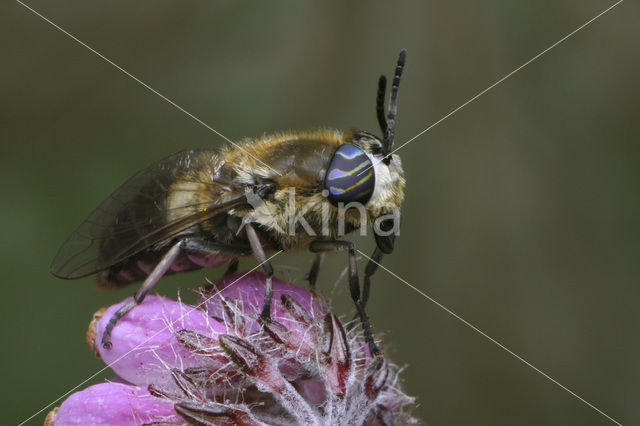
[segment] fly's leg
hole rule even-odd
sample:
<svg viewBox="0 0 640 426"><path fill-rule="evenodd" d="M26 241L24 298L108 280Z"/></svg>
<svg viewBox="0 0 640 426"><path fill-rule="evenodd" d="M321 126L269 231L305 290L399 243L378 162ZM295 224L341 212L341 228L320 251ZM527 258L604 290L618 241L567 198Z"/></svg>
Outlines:
<svg viewBox="0 0 640 426"><path fill-rule="evenodd" d="M109 349L112 345L110 341L110 335L119 319L120 319L138 304L142 302L147 294L159 280L169 269L176 259L179 254L183 244L183 240L172 246L144 281L134 295L133 299L118 309L109 320L104 332L101 342L104 348Z"/></svg>
<svg viewBox="0 0 640 426"><path fill-rule="evenodd" d="M250 223L245 224L246 234L252 249L254 255L260 264L263 271L266 277L265 297L262 311L260 315L262 319L271 320L271 303L273 287L272 281L273 273L272 265L266 256L259 238L255 230Z"/></svg>
<svg viewBox="0 0 640 426"><path fill-rule="evenodd" d="M365 269L363 289L362 296L362 302L363 308L365 307L369 297L370 291L371 276L377 271L378 265L381 261L384 255L380 249L376 247L376 248L371 256L371 258L368 262Z"/></svg>
<svg viewBox="0 0 640 426"><path fill-rule="evenodd" d="M315 285L318 277L320 268L323 262L325 253L316 253L315 257L310 270L307 277L309 284L312 289L315 289Z"/></svg>
<svg viewBox="0 0 640 426"><path fill-rule="evenodd" d="M244 222L244 226L247 238L254 256L259 262L266 277L265 292L265 297L262 311L260 316L262 319L271 320L271 306L273 287L272 278L273 280L273 269L271 264L267 258L259 238L251 223ZM270 196L275 192L276 186L272 181L263 179L259 176L255 176L257 184L253 185L253 197L248 190L245 195L248 201L254 208L266 198Z"/></svg>
<svg viewBox="0 0 640 426"><path fill-rule="evenodd" d="M232 258L224 274L224 277L237 273L239 262L238 258Z"/></svg>
<svg viewBox="0 0 640 426"><path fill-rule="evenodd" d="M239 263L239 258L234 258L229 261L228 266L223 275L223 278L225 278L236 273L238 269ZM211 295L215 292L216 288L215 284L209 280L203 287L205 294Z"/></svg>
<svg viewBox="0 0 640 426"><path fill-rule="evenodd" d="M379 228L382 233L375 232L374 234L377 246L371 256L366 266L365 271L362 299L363 307L365 307L368 300L370 292L371 276L376 272L384 254L391 254L393 251L396 234L392 233L395 224L396 216L392 218L387 218L379 222ZM383 216L390 215L388 213Z"/></svg>
<svg viewBox="0 0 640 426"><path fill-rule="evenodd" d="M377 246L372 254L370 259L367 264L365 269L363 289L362 296L362 301L363 309L365 308L369 297L370 293L371 276L377 271L378 265L383 258L384 254ZM357 313L354 317L354 319L359 316Z"/></svg>
<svg viewBox="0 0 640 426"><path fill-rule="evenodd" d="M365 340L369 347L370 352L372 356L377 356L381 353L374 340L368 318L365 311L363 302L360 295L360 291L355 254L355 249L353 243L348 241L334 240L315 240L310 244L309 248L311 252L318 253L333 251L348 251L348 261L349 283L350 293L358 314L360 318L364 334Z"/></svg>

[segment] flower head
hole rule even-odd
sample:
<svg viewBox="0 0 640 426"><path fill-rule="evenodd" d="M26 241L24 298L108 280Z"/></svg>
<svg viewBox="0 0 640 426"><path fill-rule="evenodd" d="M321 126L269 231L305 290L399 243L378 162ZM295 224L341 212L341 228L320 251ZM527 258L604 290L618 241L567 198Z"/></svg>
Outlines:
<svg viewBox="0 0 640 426"><path fill-rule="evenodd" d="M111 335L112 347L105 350L99 343L109 318L127 300L97 312L87 334L88 344L117 374L119 380L95 385L71 395L61 406L50 413L45 423L54 426L73 424L119 424L126 425L161 424L234 424L251 425L274 424L360 424L379 425L416 423L408 412L415 400L401 392L397 367L382 357L371 358L360 330L355 327L347 330L339 318L326 307L324 300L303 288L274 279L272 320L261 320L259 316L264 296L264 275L257 273L227 277L218 285L203 291L201 299L194 307L160 296L149 296L118 322Z"/></svg>

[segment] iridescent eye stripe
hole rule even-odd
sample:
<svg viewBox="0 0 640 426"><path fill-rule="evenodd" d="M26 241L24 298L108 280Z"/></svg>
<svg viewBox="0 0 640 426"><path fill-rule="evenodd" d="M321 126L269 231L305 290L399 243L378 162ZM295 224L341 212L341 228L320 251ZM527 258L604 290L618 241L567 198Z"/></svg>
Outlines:
<svg viewBox="0 0 640 426"><path fill-rule="evenodd" d="M341 156L346 159L351 160L358 157L363 154L363 151L359 148L354 145L348 144L344 144L341 148L336 154Z"/></svg>
<svg viewBox="0 0 640 426"><path fill-rule="evenodd" d="M346 203L356 201L363 203L367 202L373 193L375 178L371 160L360 147L352 144L342 144L337 150L328 168L325 180L325 187L329 192L329 200L336 204L340 202ZM363 176L359 176L358 173L368 168L368 172Z"/></svg>
<svg viewBox="0 0 640 426"><path fill-rule="evenodd" d="M335 194L342 194L346 192L348 192L361 186L369 179L372 177L373 174L370 170L364 177L354 184L347 188L341 189L343 188L339 188L332 186L330 188L330 192L334 193ZM366 191L364 190L360 192L364 193Z"/></svg>
<svg viewBox="0 0 640 426"><path fill-rule="evenodd" d="M336 168L330 171L328 178L329 180L337 179L345 177L350 176L358 172L362 169L364 168L367 163L366 161L363 161L355 169L346 171Z"/></svg>

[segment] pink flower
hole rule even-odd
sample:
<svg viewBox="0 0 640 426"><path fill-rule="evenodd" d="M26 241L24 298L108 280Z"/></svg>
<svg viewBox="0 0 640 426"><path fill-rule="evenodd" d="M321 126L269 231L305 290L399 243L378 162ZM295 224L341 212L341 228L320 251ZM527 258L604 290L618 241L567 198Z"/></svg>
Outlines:
<svg viewBox="0 0 640 426"><path fill-rule="evenodd" d="M118 380L93 386L73 394L47 416L47 425L90 424L140 425L225 424L257 425L270 424L356 424L379 425L417 423L409 413L415 401L402 392L397 367L382 357L371 358L359 328L346 329L342 322L326 307L324 300L303 288L275 279L271 322L258 320L264 296L264 275L257 273L227 277L217 286L202 290L202 297L195 307L158 296L149 296L118 322L111 335L112 347L105 350L99 343L110 316L127 300L97 312L87 334L88 345L117 373Z"/></svg>

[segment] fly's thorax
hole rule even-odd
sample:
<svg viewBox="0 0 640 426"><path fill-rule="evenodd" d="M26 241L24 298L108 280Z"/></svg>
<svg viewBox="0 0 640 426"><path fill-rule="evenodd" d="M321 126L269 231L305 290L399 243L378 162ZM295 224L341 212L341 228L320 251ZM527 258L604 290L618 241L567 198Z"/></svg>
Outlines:
<svg viewBox="0 0 640 426"><path fill-rule="evenodd" d="M323 235L323 223L333 222L331 218L323 220L323 212L329 207L322 195L322 184L327 167L335 151L342 144L344 133L330 128L307 132L286 132L241 142L242 149L230 147L221 153L224 165L221 171L229 170L233 177L234 181L244 186L247 194L248 209L236 209L232 214L259 225L263 231L268 232L286 247L305 245L310 235ZM250 192L262 185L273 185L276 191L262 198Z"/></svg>
<svg viewBox="0 0 640 426"><path fill-rule="evenodd" d="M331 129L313 132L284 133L243 142L242 148L230 147L206 158L195 156L187 175L177 176L170 189L167 199L167 221L174 220L182 216L207 209L209 205L225 201L229 197L246 196L247 204L230 209L226 214L258 225L283 247L303 248L311 240L317 237L336 239L358 228L371 229L376 219L382 215L398 211L402 201L405 181L399 156L393 154L390 161L383 161L380 139L366 132L338 132ZM359 196L358 200L344 197L344 202L337 203L326 190L327 178L335 159L340 156L338 167L333 168L337 177L348 175L345 187ZM219 223L211 220L201 224L200 229L220 238L233 239L231 235L220 235ZM273 185L274 192L261 197L254 191L262 185ZM362 192L358 185L364 178L368 185Z"/></svg>
<svg viewBox="0 0 640 426"><path fill-rule="evenodd" d="M278 183L278 188L296 187L303 188L314 187L336 148L342 143L344 133L334 129L320 129L320 130L301 132L283 132L264 136L260 138L248 139L232 146L228 146L222 151L221 156L225 168L232 168L237 182L248 185L254 185L262 179L268 179Z"/></svg>
<svg viewBox="0 0 640 426"><path fill-rule="evenodd" d="M313 239L326 233L326 225L322 224L334 222L328 204L320 192L313 193L296 191L297 187L286 187L278 190L270 197L255 205L253 209L247 216L250 221L259 225L263 230L268 232L274 240L279 241L281 248L303 248Z"/></svg>

